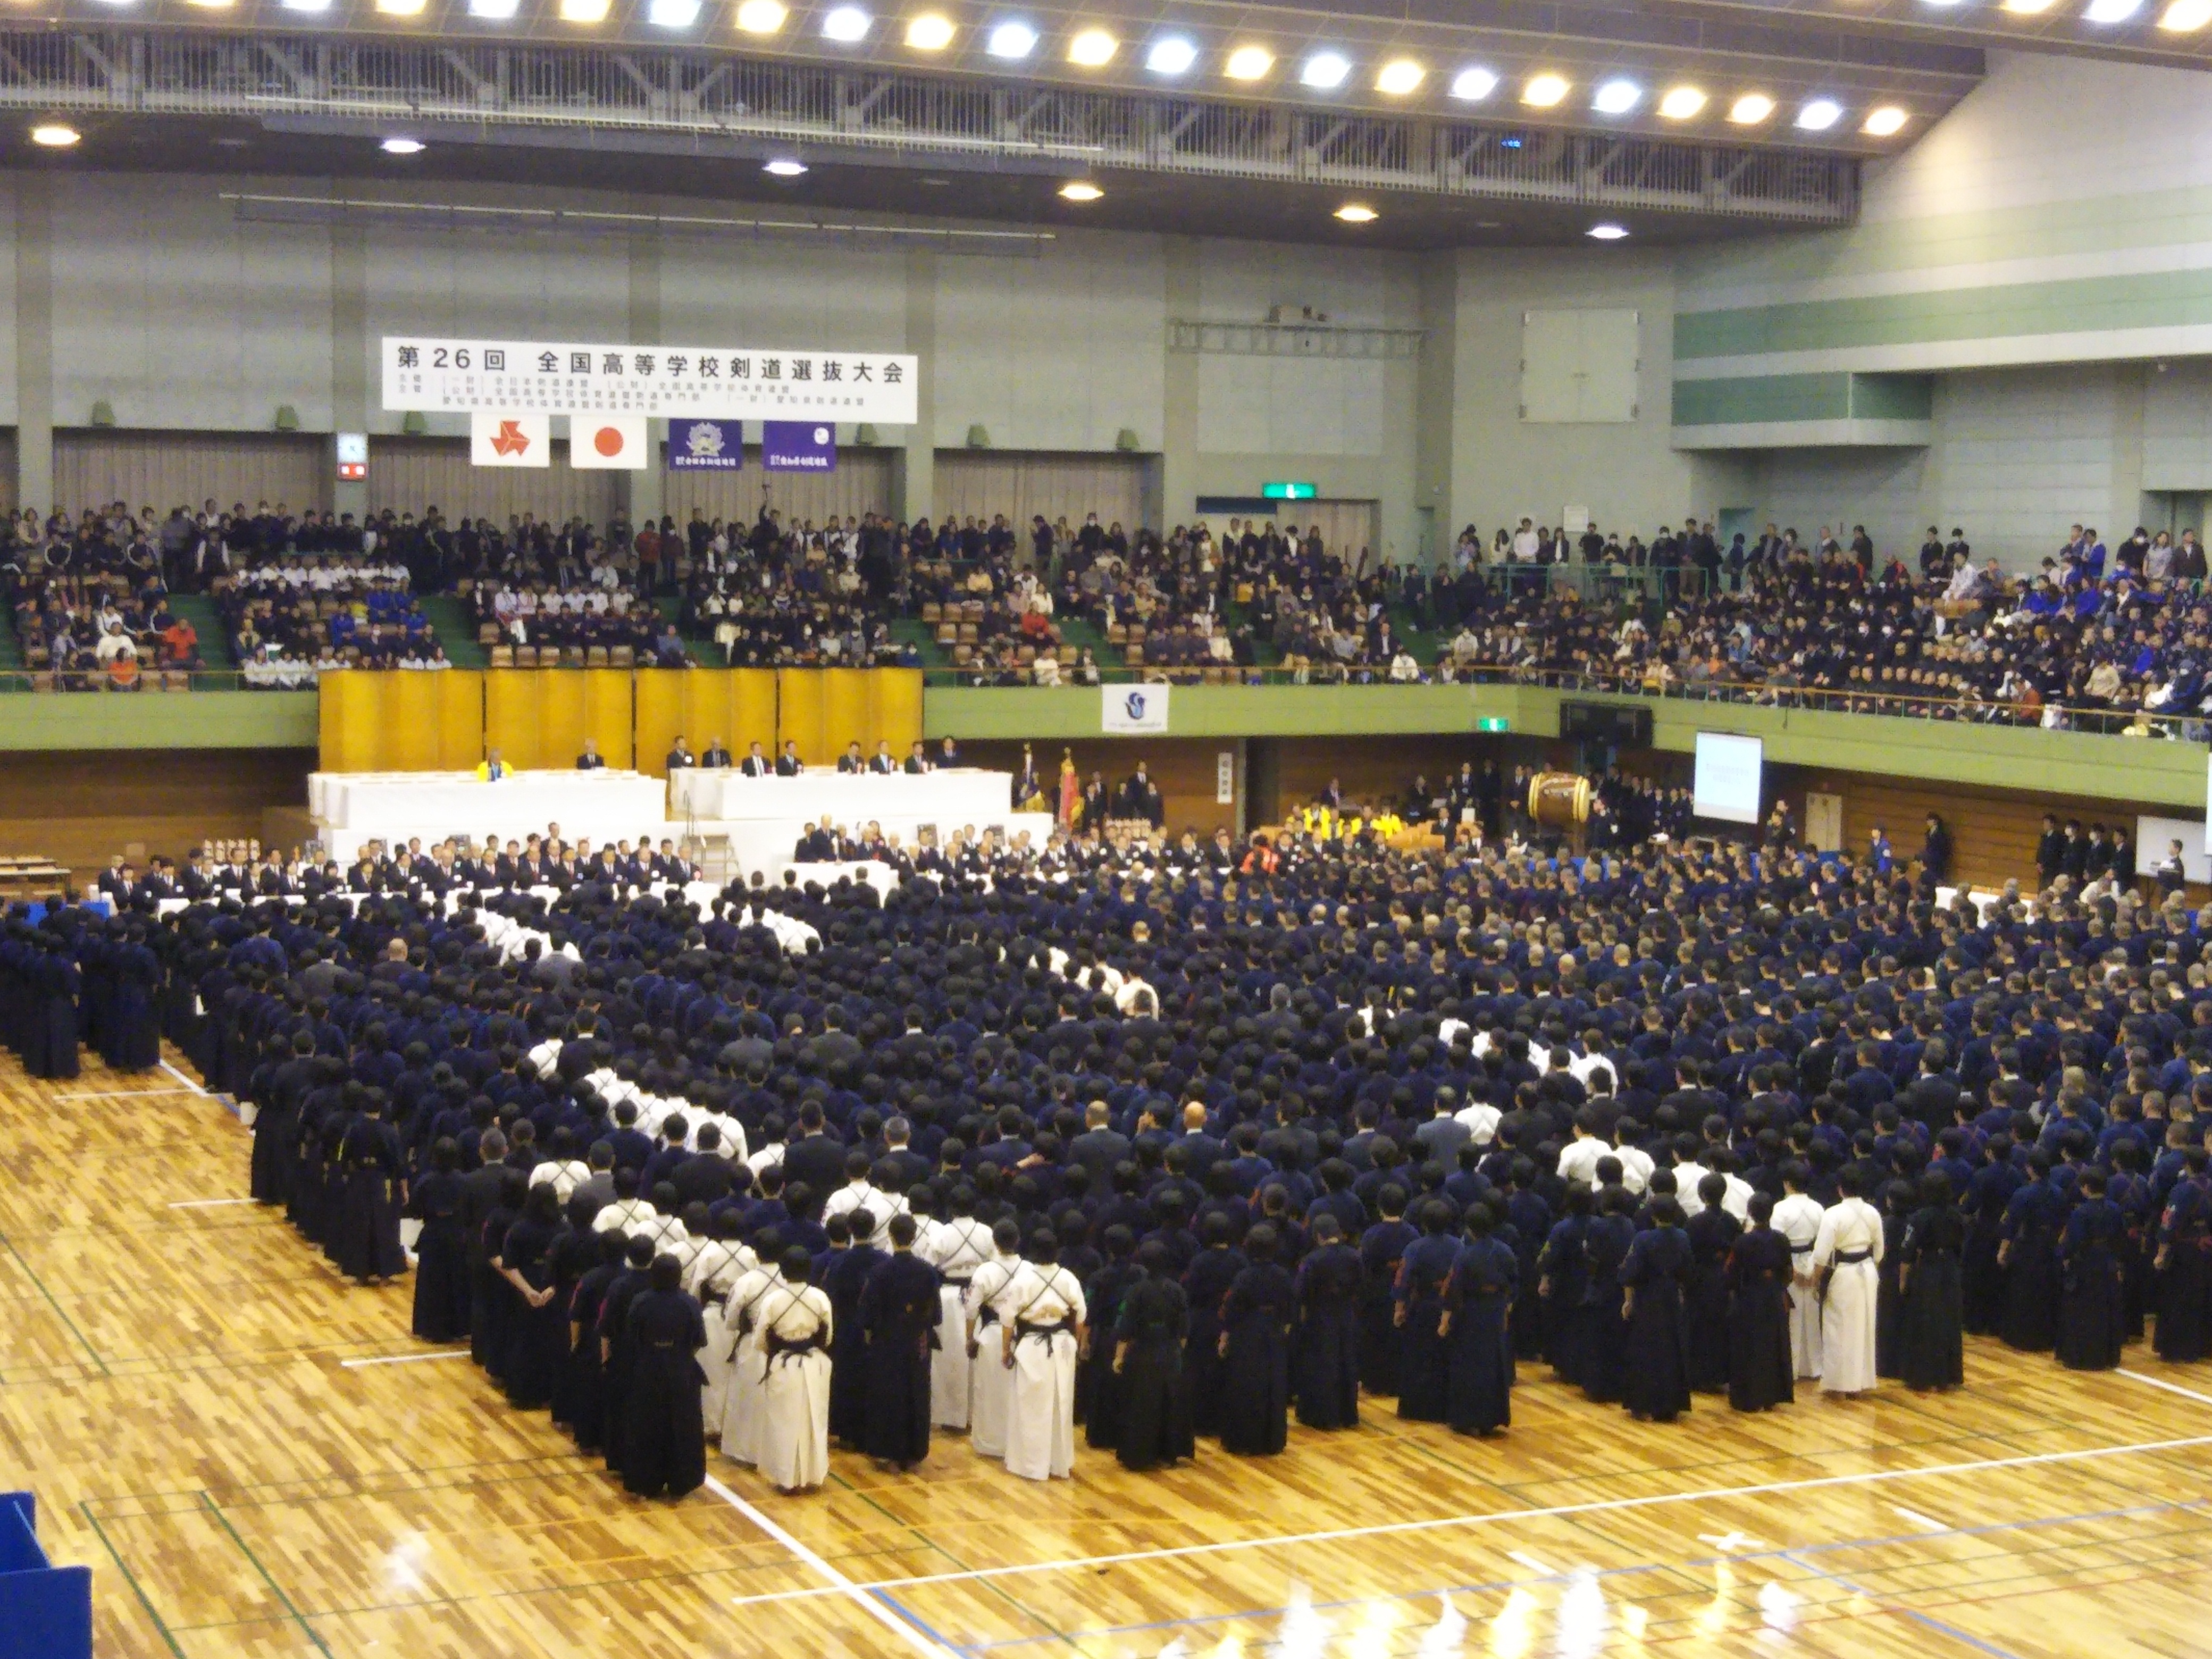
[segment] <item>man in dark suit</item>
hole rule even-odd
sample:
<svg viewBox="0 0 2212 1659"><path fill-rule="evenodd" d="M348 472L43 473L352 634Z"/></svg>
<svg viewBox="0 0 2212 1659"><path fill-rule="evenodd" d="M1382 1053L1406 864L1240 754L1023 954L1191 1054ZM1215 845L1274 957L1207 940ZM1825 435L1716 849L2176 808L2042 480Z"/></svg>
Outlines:
<svg viewBox="0 0 2212 1659"><path fill-rule="evenodd" d="M903 771L909 775L923 775L933 769L923 743L917 739L913 744L909 755L903 766Z"/></svg>
<svg viewBox="0 0 2212 1659"><path fill-rule="evenodd" d="M864 773L867 769L859 741L853 740L838 759L836 769L840 775L854 775Z"/></svg>
<svg viewBox="0 0 2212 1659"><path fill-rule="evenodd" d="M741 775L750 777L769 776L771 769L760 743L756 741L750 744L748 757L738 766ZM729 763L726 758L720 763L726 765Z"/></svg>
<svg viewBox="0 0 2212 1659"><path fill-rule="evenodd" d="M1202 1101L1192 1100L1183 1107L1183 1134L1171 1144L1183 1148L1188 1157L1190 1179L1203 1186L1207 1170L1228 1154L1224 1144L1206 1130L1207 1109Z"/></svg>
<svg viewBox="0 0 2212 1659"><path fill-rule="evenodd" d="M594 738L587 737L585 740L583 749L575 763L577 770L605 769L605 760L600 754Z"/></svg>
<svg viewBox="0 0 2212 1659"><path fill-rule="evenodd" d="M794 740L787 739L775 765L775 775L780 777L795 777L803 774L805 768L799 756Z"/></svg>
<svg viewBox="0 0 2212 1659"><path fill-rule="evenodd" d="M820 1102L808 1099L799 1109L799 1133L787 1143L782 1164L787 1192L794 1182L804 1182L818 1199L835 1190L843 1181L845 1147L825 1133Z"/></svg>
<svg viewBox="0 0 2212 1659"><path fill-rule="evenodd" d="M902 1195L915 1185L927 1182L933 1172L928 1160L910 1148L911 1127L904 1116L895 1116L884 1125L884 1151L871 1169L870 1181L879 1191Z"/></svg>
<svg viewBox="0 0 2212 1659"><path fill-rule="evenodd" d="M1133 1155L1130 1139L1110 1127L1110 1112L1105 1100L1093 1100L1086 1109L1086 1129L1069 1143L1068 1154L1071 1164L1084 1168L1089 1175L1093 1193L1110 1192L1113 1173L1116 1166Z"/></svg>
<svg viewBox="0 0 2212 1659"><path fill-rule="evenodd" d="M898 763L890 751L887 742L879 740L874 756L868 763L867 770L873 775L884 775L895 774L898 769Z"/></svg>
<svg viewBox="0 0 2212 1659"><path fill-rule="evenodd" d="M672 770L694 767L697 763L693 754L688 748L681 734L678 734L665 760L666 769Z"/></svg>

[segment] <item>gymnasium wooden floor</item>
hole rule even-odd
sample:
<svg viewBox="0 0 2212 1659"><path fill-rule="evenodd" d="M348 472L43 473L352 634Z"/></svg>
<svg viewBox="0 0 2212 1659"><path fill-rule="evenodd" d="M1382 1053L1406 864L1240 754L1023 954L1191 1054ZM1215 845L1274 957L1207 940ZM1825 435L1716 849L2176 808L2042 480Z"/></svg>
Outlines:
<svg viewBox="0 0 2212 1659"><path fill-rule="evenodd" d="M1386 1409L1356 1433L1294 1436L1287 1455L1261 1462L1205 1453L1195 1468L1140 1480L1083 1452L1074 1482L1031 1486L945 1442L919 1477L886 1477L843 1455L823 1493L791 1501L715 1457L710 1486L676 1506L629 1501L544 1422L513 1414L464 1359L430 1358L407 1335L409 1290L351 1290L243 1193L249 1139L222 1106L171 1073L37 1085L0 1060L0 1485L33 1488L55 1558L92 1564L102 1656L945 1655L1259 1659L1784 1653L2001 1658L2203 1655L2212 1577L2212 1370L2171 1370L2133 1349L2130 1372L2085 1378L1977 1344L1963 1394L1922 1400L1899 1390L1747 1419L1705 1403L1685 1425L1651 1428L1536 1382L1517 1390L1511 1435L1487 1444L1400 1425Z"/></svg>

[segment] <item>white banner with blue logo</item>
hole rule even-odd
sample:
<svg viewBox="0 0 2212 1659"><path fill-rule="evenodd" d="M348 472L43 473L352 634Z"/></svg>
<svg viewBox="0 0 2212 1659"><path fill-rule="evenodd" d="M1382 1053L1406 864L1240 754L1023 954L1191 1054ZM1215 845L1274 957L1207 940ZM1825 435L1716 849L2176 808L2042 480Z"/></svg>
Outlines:
<svg viewBox="0 0 2212 1659"><path fill-rule="evenodd" d="M1165 733L1169 728L1170 685L1163 684L1110 684L1102 687L1102 731L1118 734Z"/></svg>
<svg viewBox="0 0 2212 1659"><path fill-rule="evenodd" d="M743 449L740 422L732 420L692 418L670 420L666 463L671 471L738 471L743 467Z"/></svg>

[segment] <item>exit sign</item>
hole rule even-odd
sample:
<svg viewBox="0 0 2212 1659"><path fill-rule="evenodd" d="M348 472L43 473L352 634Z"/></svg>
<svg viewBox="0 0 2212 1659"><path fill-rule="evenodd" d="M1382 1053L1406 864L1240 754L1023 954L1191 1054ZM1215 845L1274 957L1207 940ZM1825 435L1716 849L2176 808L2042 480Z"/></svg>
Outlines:
<svg viewBox="0 0 2212 1659"><path fill-rule="evenodd" d="M1504 732L1510 731L1510 721L1504 717L1490 716L1479 718L1476 729L1480 732Z"/></svg>
<svg viewBox="0 0 2212 1659"><path fill-rule="evenodd" d="M1310 482L1282 481L1264 483L1261 493L1263 499L1279 500L1311 500L1318 497L1317 485Z"/></svg>

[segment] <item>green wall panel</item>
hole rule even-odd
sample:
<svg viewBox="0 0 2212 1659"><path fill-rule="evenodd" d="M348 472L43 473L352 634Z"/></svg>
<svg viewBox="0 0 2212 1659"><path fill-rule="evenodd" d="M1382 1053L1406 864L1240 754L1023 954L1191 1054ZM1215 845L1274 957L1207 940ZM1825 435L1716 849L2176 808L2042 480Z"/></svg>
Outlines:
<svg viewBox="0 0 2212 1659"><path fill-rule="evenodd" d="M183 693L144 691L133 693L25 693L0 696L0 750L318 748L319 738L317 696L314 692L194 691Z"/></svg>

